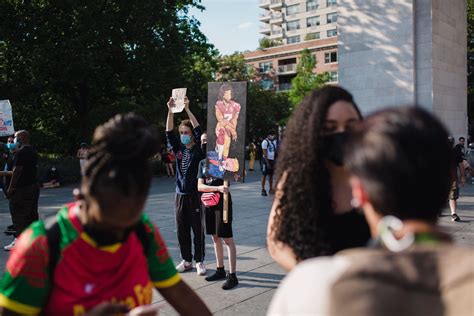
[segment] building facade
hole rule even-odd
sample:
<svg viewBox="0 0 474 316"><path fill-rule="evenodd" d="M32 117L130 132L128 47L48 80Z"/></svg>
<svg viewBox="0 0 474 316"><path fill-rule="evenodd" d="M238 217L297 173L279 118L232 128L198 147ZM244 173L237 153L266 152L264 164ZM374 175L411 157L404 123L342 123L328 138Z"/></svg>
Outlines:
<svg viewBox="0 0 474 316"><path fill-rule="evenodd" d="M279 91L288 91L291 87L291 81L296 75L297 65L303 50L308 48L318 62L313 72L317 73L330 72L332 82L338 82L337 21L337 0L260 0L259 6L263 11L260 16L261 27L260 32L268 41L272 47L261 49L244 54L247 64L255 68L258 74L257 78L263 88Z"/></svg>

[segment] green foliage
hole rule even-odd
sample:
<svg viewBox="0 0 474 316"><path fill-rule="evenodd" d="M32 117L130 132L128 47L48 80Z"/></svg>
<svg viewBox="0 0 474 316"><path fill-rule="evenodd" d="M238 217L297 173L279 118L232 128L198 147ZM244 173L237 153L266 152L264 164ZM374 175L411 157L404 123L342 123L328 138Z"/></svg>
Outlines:
<svg viewBox="0 0 474 316"><path fill-rule="evenodd" d="M302 53L300 61L297 68L297 73L296 77L292 81L292 86L288 94L289 100L293 106L297 106L304 98L308 93L323 86L330 78L328 73L316 74L312 71L315 67L317 62L314 56L312 56L309 50L305 49Z"/></svg>
<svg viewBox="0 0 474 316"><path fill-rule="evenodd" d="M128 1L112 0L104 2L87 0L71 1L34 0L28 1L5 0L0 2L0 96L11 100L14 112L15 127L31 130L34 144L41 150L73 154L81 140L89 141L94 127L118 112L135 111L162 127L166 114L165 103L174 87L188 87L188 95L193 103L206 95L207 83L217 68L216 51L199 29L199 22L187 15L190 7L202 8L199 0L180 0L170 1L160 0Z"/></svg>
<svg viewBox="0 0 474 316"><path fill-rule="evenodd" d="M277 126L282 126L286 125L287 120L291 113L291 105L286 94L284 93L276 93L270 90L264 90L256 83L250 83L248 89L247 116L247 139L251 139L259 137L264 137L270 129L276 129Z"/></svg>
<svg viewBox="0 0 474 316"><path fill-rule="evenodd" d="M283 44L284 43L280 40L271 40L265 37L264 37L260 39L259 40L259 49L264 49L273 47L278 46Z"/></svg>
<svg viewBox="0 0 474 316"><path fill-rule="evenodd" d="M236 52L230 55L220 57L219 62L219 81L248 81L252 79L255 75L255 69L246 65L243 53Z"/></svg>
<svg viewBox="0 0 474 316"><path fill-rule="evenodd" d="M316 39L320 38L317 35L317 33L307 33L305 36L304 40L307 41Z"/></svg>

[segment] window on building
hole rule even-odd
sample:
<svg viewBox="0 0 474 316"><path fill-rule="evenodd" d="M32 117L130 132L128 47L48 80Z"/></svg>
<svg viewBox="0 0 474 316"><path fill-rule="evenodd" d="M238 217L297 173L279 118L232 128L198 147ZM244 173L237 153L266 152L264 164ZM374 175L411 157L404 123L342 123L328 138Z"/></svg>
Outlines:
<svg viewBox="0 0 474 316"><path fill-rule="evenodd" d="M269 78L265 78L260 81L260 85L262 89L267 90L271 90L272 88L273 90L274 82L273 80Z"/></svg>
<svg viewBox="0 0 474 316"><path fill-rule="evenodd" d="M337 21L337 13L329 13L331 14L327 14L327 22L328 24L332 23L336 23Z"/></svg>
<svg viewBox="0 0 474 316"><path fill-rule="evenodd" d="M301 42L300 41L300 36L291 36L293 37L288 37L287 40L287 44L292 44Z"/></svg>
<svg viewBox="0 0 474 316"><path fill-rule="evenodd" d="M325 63L333 63L337 62L337 51L333 51L335 52L329 52L325 53Z"/></svg>
<svg viewBox="0 0 474 316"><path fill-rule="evenodd" d="M331 29L333 30L328 30L327 33L327 37L332 37L337 36L337 29Z"/></svg>
<svg viewBox="0 0 474 316"><path fill-rule="evenodd" d="M333 6L337 5L337 0L327 0L326 2L327 6Z"/></svg>
<svg viewBox="0 0 474 316"><path fill-rule="evenodd" d="M305 37L305 40L309 40L320 39L320 32L315 32L313 33L307 33Z"/></svg>
<svg viewBox="0 0 474 316"><path fill-rule="evenodd" d="M259 72L264 73L269 72L272 68L272 62L260 62L259 65Z"/></svg>
<svg viewBox="0 0 474 316"><path fill-rule="evenodd" d="M295 21L287 22L287 31L297 30L300 29L300 21L298 20Z"/></svg>
<svg viewBox="0 0 474 316"><path fill-rule="evenodd" d="M287 6L286 9L287 16L293 15L299 13L299 9L300 5L298 4L295 5Z"/></svg>
<svg viewBox="0 0 474 316"><path fill-rule="evenodd" d="M308 28L318 26L320 25L320 16L315 16L313 17L307 18L307 26Z"/></svg>
<svg viewBox="0 0 474 316"><path fill-rule="evenodd" d="M330 77L330 82L338 82L338 71L334 71L329 73Z"/></svg>
<svg viewBox="0 0 474 316"><path fill-rule="evenodd" d="M307 12L308 11L313 11L318 9L319 7L319 0L309 0L306 5Z"/></svg>

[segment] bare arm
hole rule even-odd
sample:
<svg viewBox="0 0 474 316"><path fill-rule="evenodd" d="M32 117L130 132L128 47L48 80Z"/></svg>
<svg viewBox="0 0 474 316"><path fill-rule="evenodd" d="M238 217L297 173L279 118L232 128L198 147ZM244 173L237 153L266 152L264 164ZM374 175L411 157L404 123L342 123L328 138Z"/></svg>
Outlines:
<svg viewBox="0 0 474 316"><path fill-rule="evenodd" d="M210 311L203 301L201 299L187 284L180 280L176 285L168 288L163 288L157 289L160 293L180 315L211 315ZM184 301L183 298L187 298Z"/></svg>
<svg viewBox="0 0 474 316"><path fill-rule="evenodd" d="M192 124L193 128L195 128L199 126L200 125L197 120L196 118L189 108L189 100L186 96L184 103L185 101L185 110Z"/></svg>
<svg viewBox="0 0 474 316"><path fill-rule="evenodd" d="M275 222L276 210L280 203L281 196L283 193L283 185L287 177L287 173L285 172L282 177L277 186L277 192L269 217L267 228L267 246L270 256L281 266L288 271L292 270L298 262L296 256L291 248L287 245L277 240L274 231L273 227Z"/></svg>
<svg viewBox="0 0 474 316"><path fill-rule="evenodd" d="M458 166L460 173L461 177L460 181L461 185L464 185L465 183L465 170L462 162L461 161L458 165Z"/></svg>
<svg viewBox="0 0 474 316"><path fill-rule="evenodd" d="M174 127L174 114L171 110L171 106L172 108L174 106L174 102L173 98L170 98L167 104L168 110L168 114L166 124L166 131L173 131Z"/></svg>
<svg viewBox="0 0 474 316"><path fill-rule="evenodd" d="M229 192L229 188L225 188L223 185L219 186L210 186L205 184L203 179L198 179L198 191L201 192L219 192L224 193Z"/></svg>

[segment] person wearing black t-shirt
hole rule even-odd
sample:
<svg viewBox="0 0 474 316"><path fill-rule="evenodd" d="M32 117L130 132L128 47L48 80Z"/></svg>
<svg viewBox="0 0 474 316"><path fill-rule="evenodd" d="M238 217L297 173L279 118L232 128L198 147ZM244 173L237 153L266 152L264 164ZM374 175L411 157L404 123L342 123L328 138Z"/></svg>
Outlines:
<svg viewBox="0 0 474 316"><path fill-rule="evenodd" d="M15 245L17 236L32 223L38 219L38 210L39 188L36 176L37 172L38 156L37 152L32 145L31 147L29 134L26 130L22 130L15 133L15 137L14 141L16 152L13 159L13 169L11 173L11 180L7 191L13 223L16 229L15 238L13 242L9 245L4 247L4 250L10 251Z"/></svg>
<svg viewBox="0 0 474 316"><path fill-rule="evenodd" d="M198 191L202 193L213 194L217 195L219 200L216 205L211 206L207 206L203 203L202 205L205 212L206 234L211 235L213 240L216 259L216 270L214 274L206 277L206 281L214 281L226 279L222 287L225 291L231 289L238 285L238 280L236 276L236 246L233 238L232 223L232 199L228 188L224 187L224 183L223 179L215 178L207 174L206 165L206 158L200 162L198 174ZM224 224L223 215L223 193L228 193L228 222ZM229 272L227 276L224 267L224 258L223 243L227 246L227 250L229 262ZM204 152L206 152L205 145L207 142L207 135L203 133L201 140Z"/></svg>
<svg viewBox="0 0 474 316"><path fill-rule="evenodd" d="M168 102L168 115L166 125L166 135L168 143L176 157L176 189L175 210L176 216L177 234L182 260L175 268L180 272L187 271L193 269L192 262L194 258L198 275L206 275L206 269L204 264L205 242L204 229L202 223L202 212L197 187L197 177L199 162L206 157L201 148L200 139L202 132L197 120L189 108L189 101L186 96L185 101L185 110L190 120L184 120L180 123L179 128L180 139L178 139L173 132L174 124L174 114L171 109L176 105L172 97ZM191 230L193 231L194 237L194 256L193 256L191 244Z"/></svg>

